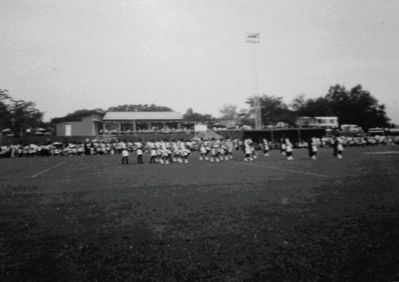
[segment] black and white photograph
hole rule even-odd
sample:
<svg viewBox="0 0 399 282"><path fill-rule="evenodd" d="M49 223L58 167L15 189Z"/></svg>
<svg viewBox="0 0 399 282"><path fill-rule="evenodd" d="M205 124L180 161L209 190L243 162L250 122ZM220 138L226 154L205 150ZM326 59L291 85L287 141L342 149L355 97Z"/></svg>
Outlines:
<svg viewBox="0 0 399 282"><path fill-rule="evenodd" d="M0 282L115 281L247 281L399 281L399 0L98 0L0 0Z"/></svg>

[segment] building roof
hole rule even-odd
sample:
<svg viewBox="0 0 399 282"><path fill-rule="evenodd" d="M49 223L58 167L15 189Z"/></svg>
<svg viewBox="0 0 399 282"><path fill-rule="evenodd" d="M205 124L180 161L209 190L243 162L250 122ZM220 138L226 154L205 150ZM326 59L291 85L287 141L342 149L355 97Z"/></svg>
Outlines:
<svg viewBox="0 0 399 282"><path fill-rule="evenodd" d="M103 118L104 121L111 120L181 120L182 118L182 114L178 112L134 112L130 111L122 112L116 112L108 111L110 112L106 112L105 116Z"/></svg>
<svg viewBox="0 0 399 282"><path fill-rule="evenodd" d="M297 119L310 119L315 118L330 119L336 119L339 117L335 116L298 116Z"/></svg>
<svg viewBox="0 0 399 282"><path fill-rule="evenodd" d="M102 115L100 116L104 115L104 112L97 110L89 110L91 111L86 111L70 114L66 116L58 118L54 118L50 121L53 123L69 122L76 121L81 121L83 117L90 116L95 114Z"/></svg>

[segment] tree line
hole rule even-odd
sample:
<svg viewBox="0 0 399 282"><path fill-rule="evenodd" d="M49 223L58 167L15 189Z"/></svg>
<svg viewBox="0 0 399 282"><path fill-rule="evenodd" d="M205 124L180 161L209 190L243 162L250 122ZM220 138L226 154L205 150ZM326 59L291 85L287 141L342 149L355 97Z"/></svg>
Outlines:
<svg viewBox="0 0 399 282"><path fill-rule="evenodd" d="M35 103L30 101L18 100L13 99L9 94L7 90L0 89L0 130L9 130L22 136L28 128L29 131L32 128L38 128L46 126L43 120L43 112L37 109Z"/></svg>
<svg viewBox="0 0 399 282"><path fill-rule="evenodd" d="M348 89L340 85L335 85L330 87L326 95L315 98L308 98L304 95L299 95L290 103L284 102L283 98L270 95L252 96L245 101L248 107L238 110L236 105L226 104L220 109L220 119L234 121L238 124L254 126L254 107L258 98L260 100L262 122L264 126L275 126L279 121L295 127L295 120L301 116L337 116L340 124L357 124L365 130L374 127L386 127L390 126L388 117L385 110L385 106L378 101L369 91L363 89L361 85ZM37 109L35 103L30 101L16 100L11 97L7 90L0 89L0 130L8 129L17 134L21 134L28 129L42 127L50 127L52 123L44 123L43 118L43 112ZM107 111L173 111L170 107L151 104L126 104L109 107ZM183 115L183 121L190 122L214 122L219 120L212 115L195 112L190 106ZM68 114L67 117L83 115L94 110L105 112L103 108L95 109L80 109Z"/></svg>
<svg viewBox="0 0 399 282"><path fill-rule="evenodd" d="M226 105L220 110L225 118L242 117L246 118L246 122L252 122L253 125L253 119L248 119L249 116L253 116L256 100L260 98L262 124L265 126L274 125L279 122L283 122L291 126L295 126L295 121L298 117L303 116L313 117L318 116L337 116L340 124L356 124L360 126L365 130L375 127L390 127L389 120L385 110L385 105L381 104L369 91L363 89L360 84L348 90L343 86L339 85L335 85L330 87L326 95L316 98L308 98L304 95L297 96L292 102L288 104L284 102L282 97L278 97L266 95L258 97L253 96L248 98L246 102L249 106L249 109L244 109L239 112L231 105Z"/></svg>

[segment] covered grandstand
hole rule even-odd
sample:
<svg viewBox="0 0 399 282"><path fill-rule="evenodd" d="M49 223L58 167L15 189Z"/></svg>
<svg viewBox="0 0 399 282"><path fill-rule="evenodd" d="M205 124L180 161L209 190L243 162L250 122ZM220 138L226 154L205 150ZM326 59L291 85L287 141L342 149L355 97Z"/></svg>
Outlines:
<svg viewBox="0 0 399 282"><path fill-rule="evenodd" d="M131 133L145 131L170 131L177 130L181 128L182 120L182 114L178 112L107 112L103 118L103 133L108 134Z"/></svg>

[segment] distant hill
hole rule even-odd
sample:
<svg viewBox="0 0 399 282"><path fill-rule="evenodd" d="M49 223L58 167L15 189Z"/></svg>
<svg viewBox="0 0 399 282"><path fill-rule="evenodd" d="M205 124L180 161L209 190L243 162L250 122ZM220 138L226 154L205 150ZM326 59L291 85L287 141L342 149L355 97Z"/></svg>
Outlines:
<svg viewBox="0 0 399 282"><path fill-rule="evenodd" d="M172 109L166 106L161 106L153 104L136 104L138 105L132 104L124 104L126 105L121 105L110 107L109 106L108 111L133 111L142 112L140 111L149 112L159 112L157 111L168 112L173 111Z"/></svg>

